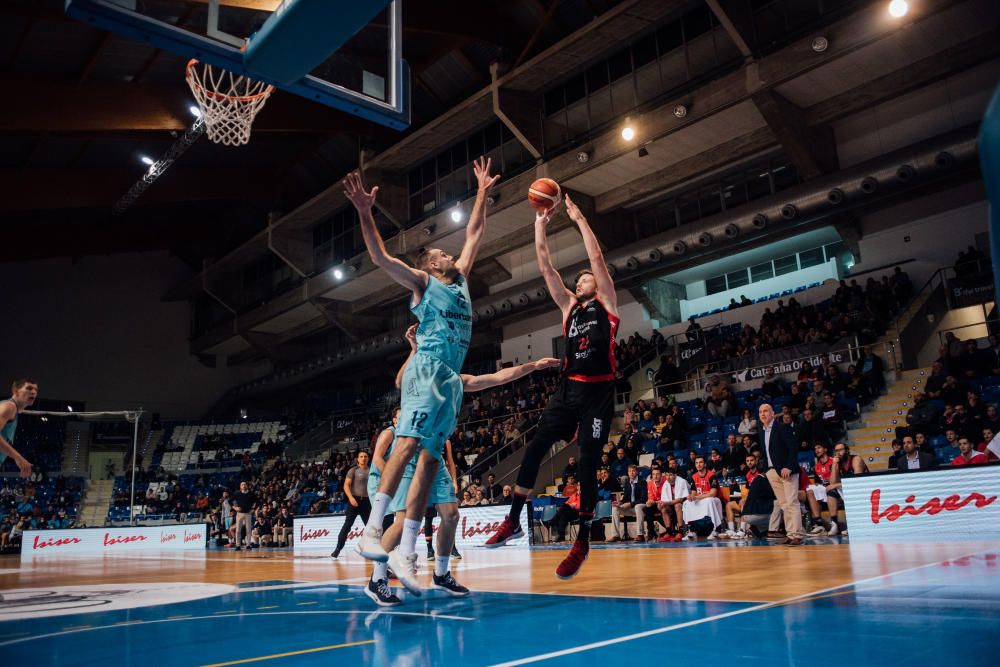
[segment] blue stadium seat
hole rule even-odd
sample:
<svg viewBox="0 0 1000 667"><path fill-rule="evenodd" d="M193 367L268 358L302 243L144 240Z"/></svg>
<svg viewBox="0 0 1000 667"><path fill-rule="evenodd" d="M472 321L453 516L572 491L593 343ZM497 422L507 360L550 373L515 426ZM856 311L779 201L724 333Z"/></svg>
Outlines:
<svg viewBox="0 0 1000 667"><path fill-rule="evenodd" d="M929 441L932 446L937 447L946 446L950 447L945 436L941 435L936 435L930 437Z"/></svg>

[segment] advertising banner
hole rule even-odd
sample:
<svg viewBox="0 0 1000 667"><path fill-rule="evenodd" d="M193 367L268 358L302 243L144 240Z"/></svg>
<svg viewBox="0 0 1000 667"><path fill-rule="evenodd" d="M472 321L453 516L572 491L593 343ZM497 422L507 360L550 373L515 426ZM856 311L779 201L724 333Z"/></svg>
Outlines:
<svg viewBox="0 0 1000 667"><path fill-rule="evenodd" d="M150 527L131 527L54 530L25 530L23 534L21 556L32 558L42 556L75 554L102 555L120 553L178 551L205 551L207 544L207 526L203 524L184 524Z"/></svg>
<svg viewBox="0 0 1000 667"><path fill-rule="evenodd" d="M335 549L338 536L345 519L344 515L316 517L295 517L293 527L293 545L295 555L315 555L319 553L329 555ZM459 508L460 516L456 533L455 543L458 549L480 547L498 528L510 509L508 505L468 507ZM355 544L360 537L364 527L359 517L349 531L344 551L353 552ZM521 512L520 525L525 528L525 536L507 543L508 547L528 548L529 544L527 533L528 521L527 505ZM432 523L435 534L440 524L440 518L436 517Z"/></svg>
<svg viewBox="0 0 1000 667"><path fill-rule="evenodd" d="M920 472L890 474L844 478L843 495L851 542L909 542L986 541L1000 539L1000 465L980 465L949 468Z"/></svg>

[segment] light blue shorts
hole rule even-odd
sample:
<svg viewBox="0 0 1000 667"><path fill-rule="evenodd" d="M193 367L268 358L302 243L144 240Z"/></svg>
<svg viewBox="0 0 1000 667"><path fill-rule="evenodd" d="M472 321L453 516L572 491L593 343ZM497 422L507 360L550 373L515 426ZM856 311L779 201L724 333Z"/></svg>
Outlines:
<svg viewBox="0 0 1000 667"><path fill-rule="evenodd" d="M454 429L463 399L463 385L460 376L438 359L418 352L409 362L404 372L401 387L401 410L396 431L397 437L412 437L420 439L420 446L426 449L443 464L443 450L444 442Z"/></svg>
<svg viewBox="0 0 1000 667"><path fill-rule="evenodd" d="M448 470L444 465L439 463L437 472L432 482L427 505L429 507L440 504L451 503L457 503L453 480ZM417 455L415 455L407 465L396 493L390 505L390 511L394 513L406 510L406 499L410 485L414 477L416 467Z"/></svg>
<svg viewBox="0 0 1000 667"><path fill-rule="evenodd" d="M367 485L368 498L373 499L378 490L381 474L373 464L370 468Z"/></svg>

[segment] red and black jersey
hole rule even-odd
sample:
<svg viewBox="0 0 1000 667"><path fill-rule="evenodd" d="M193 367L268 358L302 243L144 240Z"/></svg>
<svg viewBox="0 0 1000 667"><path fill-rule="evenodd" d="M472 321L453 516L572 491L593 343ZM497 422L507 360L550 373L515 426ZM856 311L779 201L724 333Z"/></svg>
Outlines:
<svg viewBox="0 0 1000 667"><path fill-rule="evenodd" d="M834 464L833 458L828 456L825 463L815 458L813 469L817 477L819 477L822 482L826 483L830 482L832 472Z"/></svg>
<svg viewBox="0 0 1000 667"><path fill-rule="evenodd" d="M712 488L719 490L719 485L714 471L706 470L706 474L703 476L699 473L695 473L692 477L695 489L698 495L704 495L709 493Z"/></svg>
<svg viewBox="0 0 1000 667"><path fill-rule="evenodd" d="M567 379L585 382L613 381L616 369L615 358L615 341L620 319L609 312L599 300L594 299L584 304L578 303L574 304L564 324L564 333L566 341L566 353L563 366Z"/></svg>

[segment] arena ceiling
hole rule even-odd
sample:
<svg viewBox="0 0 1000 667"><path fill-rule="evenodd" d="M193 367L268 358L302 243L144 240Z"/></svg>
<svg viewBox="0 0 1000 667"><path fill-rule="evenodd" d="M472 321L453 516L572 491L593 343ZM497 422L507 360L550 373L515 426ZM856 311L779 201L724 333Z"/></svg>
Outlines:
<svg viewBox="0 0 1000 667"><path fill-rule="evenodd" d="M504 113L522 130L525 144L542 145L536 123L539 93L681 13L707 6L717 27L716 47L734 55L736 66L629 114L646 148L644 157L621 139L619 126L595 129L578 144L539 158L537 166L500 183L477 266L479 295L518 286L521 265L530 265L531 214L522 196L537 173L549 175L577 194L599 223L598 235L612 249L638 240L627 211L736 164L769 155L787 156L805 180L830 174L857 161L854 154L838 154L833 129L870 110L907 116L904 131L886 139L885 152L936 134L927 107L957 86L992 90L1000 61L1000 10L992 0L913 1L909 18L890 22L883 0L843 2L843 11L776 48L752 48L745 8L766 9L774 0L522 0L476 4L476 20L468 20L468 3L412 0L404 1L404 54L413 71L413 127L402 135L278 92L258 118L250 146L235 152L201 140L124 217L111 216L111 207L140 173L138 151L162 152L190 122L181 76L182 59L67 20L53 2L8 1L0 9L0 70L15 94L0 109L0 204L14 237L0 249L0 260L167 248L201 271L165 296L174 300L208 296L238 314L192 340L193 353L228 357L230 364L262 357L292 362L309 354L307 341L330 331L356 341L388 326L379 313L405 296L361 255L350 260L347 281L311 268L311 228L346 204L338 181L364 157L366 171L382 184L387 219L406 218L405 171ZM297 276L292 286L254 308L230 307L244 268L275 254ZM449 223L444 212L398 232L389 247L402 256L430 243L457 250L464 232ZM559 217L552 232L564 266L582 259L567 220ZM204 2L180 2L179 21L197 20ZM227 4L252 5L264 0L225 0ZM489 65L501 62L494 85ZM688 110L683 118L673 113L679 104Z"/></svg>

